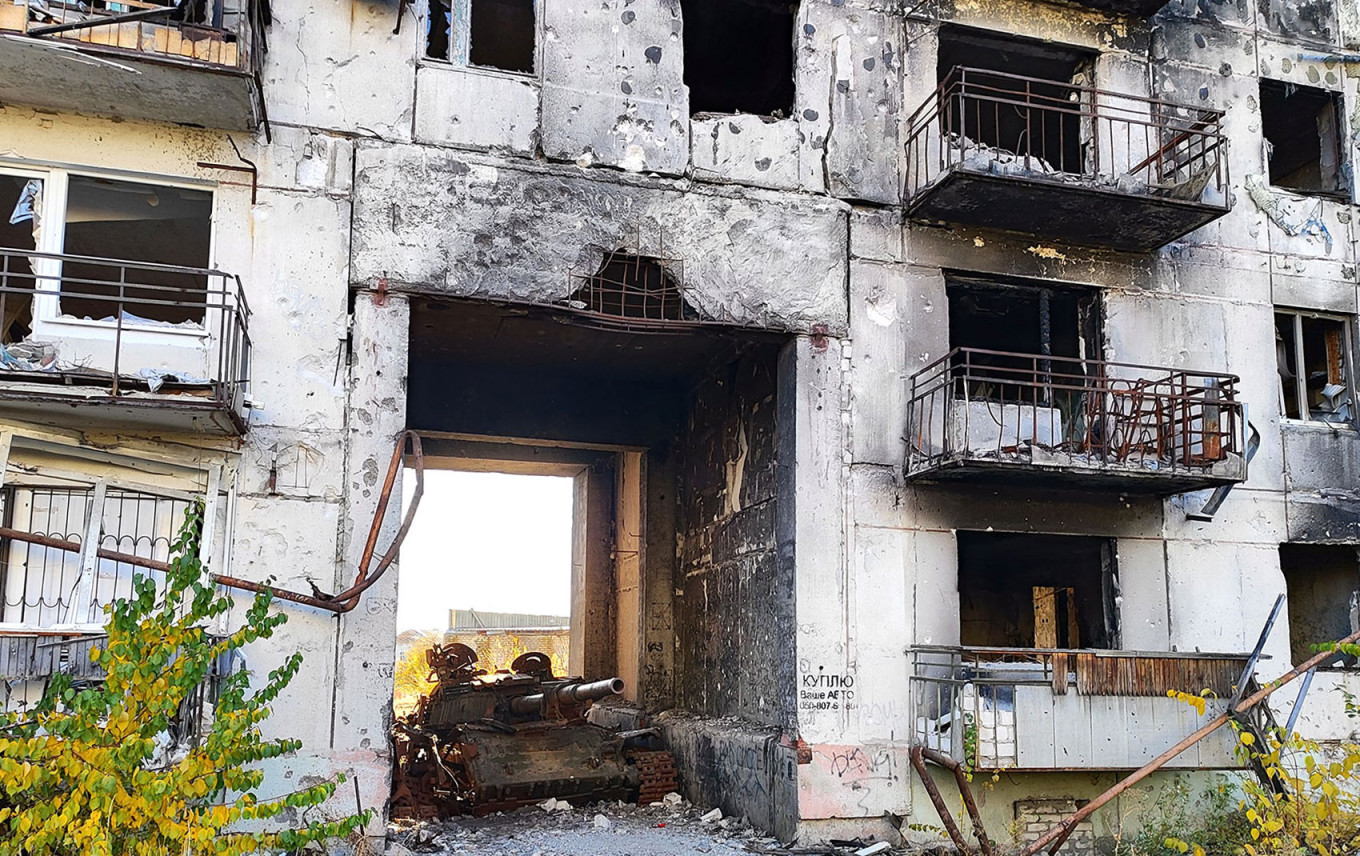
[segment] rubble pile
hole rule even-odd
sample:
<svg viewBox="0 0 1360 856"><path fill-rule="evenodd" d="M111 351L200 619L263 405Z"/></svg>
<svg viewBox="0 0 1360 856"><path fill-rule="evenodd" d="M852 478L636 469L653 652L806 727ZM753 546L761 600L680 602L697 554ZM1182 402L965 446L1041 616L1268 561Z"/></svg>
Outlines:
<svg viewBox="0 0 1360 856"><path fill-rule="evenodd" d="M822 845L784 845L747 824L743 819L724 817L719 809L704 810L687 803L678 793L671 793L646 807L619 801L575 807L565 801L549 799L538 805L481 817L456 817L439 820L393 821L388 828L386 856L442 856L447 853L474 856L690 856L697 854L724 856L762 854L769 856L873 856L908 852L870 841L838 842Z"/></svg>

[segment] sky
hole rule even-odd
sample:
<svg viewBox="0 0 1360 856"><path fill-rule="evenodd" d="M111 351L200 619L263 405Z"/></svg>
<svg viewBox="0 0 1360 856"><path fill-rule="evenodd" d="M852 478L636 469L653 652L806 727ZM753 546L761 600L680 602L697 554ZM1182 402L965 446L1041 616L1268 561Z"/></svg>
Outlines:
<svg viewBox="0 0 1360 856"><path fill-rule="evenodd" d="M423 498L400 553L397 630L447 630L450 609L457 608L568 616L570 608L572 478L426 470ZM408 506L414 486L414 474L408 470L404 482L403 508Z"/></svg>

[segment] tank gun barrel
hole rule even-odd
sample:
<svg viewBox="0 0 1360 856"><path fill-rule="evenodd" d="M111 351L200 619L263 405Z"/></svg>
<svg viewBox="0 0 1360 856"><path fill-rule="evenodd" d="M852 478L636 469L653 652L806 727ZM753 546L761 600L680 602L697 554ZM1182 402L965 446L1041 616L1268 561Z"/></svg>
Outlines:
<svg viewBox="0 0 1360 856"><path fill-rule="evenodd" d="M623 692L625 685L621 678L615 677L592 682L570 683L562 685L546 692L535 693L510 699L509 704L511 711L517 714L527 714L541 711L549 699L553 697L558 705L572 705L590 702Z"/></svg>

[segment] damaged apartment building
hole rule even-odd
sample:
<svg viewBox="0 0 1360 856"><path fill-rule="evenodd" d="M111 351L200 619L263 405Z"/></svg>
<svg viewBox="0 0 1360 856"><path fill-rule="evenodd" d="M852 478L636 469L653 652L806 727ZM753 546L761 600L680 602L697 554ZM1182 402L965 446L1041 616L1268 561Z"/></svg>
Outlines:
<svg viewBox="0 0 1360 856"><path fill-rule="evenodd" d="M793 840L897 834L938 820L908 754L923 746L1003 775L981 804L991 829L1064 815L1194 730L1200 717L1166 690L1231 692L1278 594L1288 603L1255 670L1263 683L1351 630L1360 580L1360 440L1356 404L1360 9L1344 0L188 0L0 0L0 593L0 662L11 707L31 702L55 669L83 671L106 604L165 554L187 503L207 498L202 551L213 573L307 595L277 603L290 620L243 665L261 676L298 651L305 663L265 726L304 744L268 767L267 793L342 772L356 777L364 806L388 804L399 562L341 609L331 606L397 537L400 490L384 477L414 431L430 470L493 470L574 478L570 645L573 674L624 679L624 698L601 706L621 728L659 727L688 797ZM1342 670L1319 670L1296 727L1321 741L1350 734L1338 689L1360 690ZM1226 732L1174 759L1172 771L1233 769ZM1076 844L1111 833L1122 811L1096 813Z"/></svg>

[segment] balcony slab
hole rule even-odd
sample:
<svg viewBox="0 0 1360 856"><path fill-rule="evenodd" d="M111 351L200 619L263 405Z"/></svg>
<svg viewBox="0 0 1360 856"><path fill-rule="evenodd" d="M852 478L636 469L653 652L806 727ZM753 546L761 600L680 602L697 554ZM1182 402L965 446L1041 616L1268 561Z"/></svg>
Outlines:
<svg viewBox="0 0 1360 856"><path fill-rule="evenodd" d="M937 221L1022 233L1069 243L1132 252L1150 252L1226 214L1227 206L1130 193L1081 183L1077 180L1045 179L993 174L957 165L935 182L917 193L906 205L909 219Z"/></svg>
<svg viewBox="0 0 1360 856"><path fill-rule="evenodd" d="M61 39L28 36L15 32L0 32L0 103L21 104L47 109L231 130L253 130L261 121L260 95L253 74L241 69L194 59L148 54L136 50Z"/></svg>

